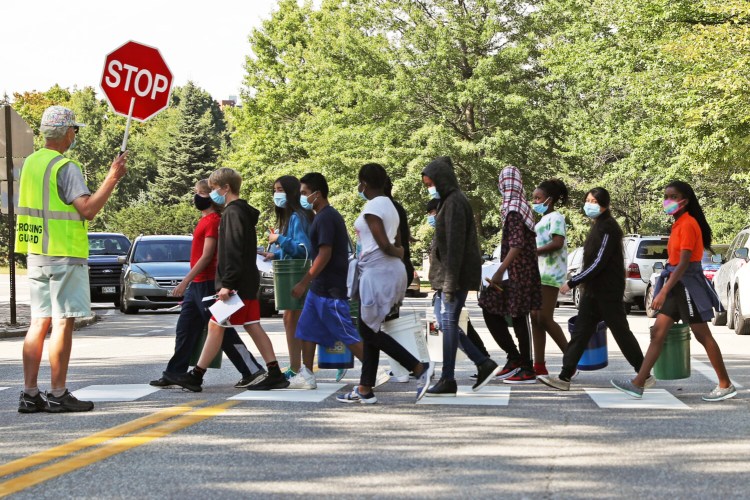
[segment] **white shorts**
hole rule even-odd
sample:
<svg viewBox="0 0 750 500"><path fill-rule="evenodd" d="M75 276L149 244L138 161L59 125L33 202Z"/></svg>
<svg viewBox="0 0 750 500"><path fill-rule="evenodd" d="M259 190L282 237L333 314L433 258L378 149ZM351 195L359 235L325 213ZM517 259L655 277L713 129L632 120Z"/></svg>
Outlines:
<svg viewBox="0 0 750 500"><path fill-rule="evenodd" d="M88 267L85 263L72 265L30 266L27 271L30 288L31 318L66 318L85 317L91 315L91 306Z"/></svg>

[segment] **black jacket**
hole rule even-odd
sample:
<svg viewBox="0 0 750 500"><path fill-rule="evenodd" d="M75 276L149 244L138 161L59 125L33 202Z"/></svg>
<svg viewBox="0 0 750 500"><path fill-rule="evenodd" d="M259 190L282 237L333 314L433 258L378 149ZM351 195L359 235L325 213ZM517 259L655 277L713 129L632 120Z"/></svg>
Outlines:
<svg viewBox="0 0 750 500"><path fill-rule="evenodd" d="M459 188L450 157L437 157L423 170L422 175L432 179L441 199L436 221L433 245L431 247L431 257L429 277L433 289L449 293L460 291L478 290L481 278L481 267L482 263L473 211L468 199Z"/></svg>
<svg viewBox="0 0 750 500"><path fill-rule="evenodd" d="M259 284L259 274L256 263L257 245L256 227L259 217L259 211L242 199L238 199L228 204L223 212L219 229L218 248L218 261L215 281L216 289L227 288L237 291L241 299L246 300L257 299Z"/></svg>
<svg viewBox="0 0 750 500"><path fill-rule="evenodd" d="M405 209L400 203L394 200L391 200L399 215L399 226L398 231L401 238L401 245L404 249L404 254L403 261L405 266L407 277L407 286L414 280L414 267L411 261L410 242L410 230L408 224L408 217Z"/></svg>
<svg viewBox="0 0 750 500"><path fill-rule="evenodd" d="M618 223L611 215L608 209L596 218L584 245L583 270L569 280L568 284L571 288L585 283L585 294L592 294L610 300L622 300L625 288L624 256L622 243L623 233Z"/></svg>

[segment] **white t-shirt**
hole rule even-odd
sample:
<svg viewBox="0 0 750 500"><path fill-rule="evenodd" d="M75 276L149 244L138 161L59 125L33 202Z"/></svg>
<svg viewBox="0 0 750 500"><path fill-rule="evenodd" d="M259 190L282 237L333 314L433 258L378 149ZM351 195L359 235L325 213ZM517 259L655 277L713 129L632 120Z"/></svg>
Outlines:
<svg viewBox="0 0 750 500"><path fill-rule="evenodd" d="M379 249L378 245L372 234L365 218L365 215L370 214L379 217L382 221L390 243L395 243L395 239L398 231L399 221L398 213L392 201L387 196L379 196L367 202L358 218L356 220L354 225L357 236L357 245L358 255L360 258L374 251Z"/></svg>
<svg viewBox="0 0 750 500"><path fill-rule="evenodd" d="M567 241L562 248L553 252L543 255L538 255L538 262L542 285L550 286L560 288L565 281L567 270ZM544 246L552 242L554 235L566 237L566 232L565 217L557 211L555 211L543 216L539 222L535 227L537 248Z"/></svg>

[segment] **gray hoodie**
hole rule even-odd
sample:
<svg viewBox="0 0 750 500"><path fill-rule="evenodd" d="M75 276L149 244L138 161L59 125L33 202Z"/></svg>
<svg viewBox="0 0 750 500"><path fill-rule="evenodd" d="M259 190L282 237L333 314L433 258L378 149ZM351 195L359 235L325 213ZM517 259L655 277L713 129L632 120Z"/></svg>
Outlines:
<svg viewBox="0 0 750 500"><path fill-rule="evenodd" d="M450 157L438 157L426 166L421 175L431 178L440 196L440 204L436 220L434 239L431 249L431 258L429 276L432 288L447 293L461 291L478 290L481 278L481 256L478 243L477 231L471 206L468 199L459 188Z"/></svg>

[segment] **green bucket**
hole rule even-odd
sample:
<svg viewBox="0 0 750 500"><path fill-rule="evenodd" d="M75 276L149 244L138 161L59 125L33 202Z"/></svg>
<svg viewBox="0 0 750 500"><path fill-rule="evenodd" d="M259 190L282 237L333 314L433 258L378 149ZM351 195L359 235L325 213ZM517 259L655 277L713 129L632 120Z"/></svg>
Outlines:
<svg viewBox="0 0 750 500"><path fill-rule="evenodd" d="M274 292L275 306L277 310L300 310L303 308L305 296L304 295L299 299L294 298L291 294L293 288L304 276L310 268L311 264L310 260L304 259L273 260L274 288Z"/></svg>
<svg viewBox="0 0 750 500"><path fill-rule="evenodd" d="M691 373L690 356L690 330L689 325L678 323L672 326L668 332L662 350L658 359L654 366L654 377L660 380L672 380L689 378Z"/></svg>
<svg viewBox="0 0 750 500"><path fill-rule="evenodd" d="M190 366L196 366L198 362L203 349L204 344L207 337L207 328L205 326L199 339L196 343L190 359ZM221 368L222 358L222 351L220 350L214 359L213 359L208 368L212 368L217 369Z"/></svg>

